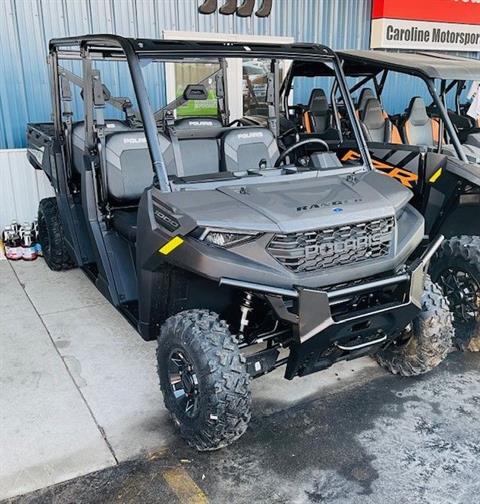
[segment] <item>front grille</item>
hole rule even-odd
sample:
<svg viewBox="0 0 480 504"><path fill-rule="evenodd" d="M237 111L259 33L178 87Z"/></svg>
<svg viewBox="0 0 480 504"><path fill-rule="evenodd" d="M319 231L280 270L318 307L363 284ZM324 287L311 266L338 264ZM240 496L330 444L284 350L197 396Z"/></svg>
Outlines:
<svg viewBox="0 0 480 504"><path fill-rule="evenodd" d="M297 273L326 269L344 265L355 264L363 261L376 259L388 255L393 240L395 221L394 216L355 224L314 230L305 232L274 235L267 248L268 252L285 267Z"/></svg>

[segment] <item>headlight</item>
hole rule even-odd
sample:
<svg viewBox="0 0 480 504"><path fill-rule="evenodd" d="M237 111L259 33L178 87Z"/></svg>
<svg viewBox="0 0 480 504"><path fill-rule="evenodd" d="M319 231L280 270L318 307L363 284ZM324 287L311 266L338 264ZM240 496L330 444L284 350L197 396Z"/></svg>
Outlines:
<svg viewBox="0 0 480 504"><path fill-rule="evenodd" d="M202 240L217 246L226 248L246 242L251 240L259 236L259 233L249 232L236 232L225 230L206 229L201 235L200 240Z"/></svg>

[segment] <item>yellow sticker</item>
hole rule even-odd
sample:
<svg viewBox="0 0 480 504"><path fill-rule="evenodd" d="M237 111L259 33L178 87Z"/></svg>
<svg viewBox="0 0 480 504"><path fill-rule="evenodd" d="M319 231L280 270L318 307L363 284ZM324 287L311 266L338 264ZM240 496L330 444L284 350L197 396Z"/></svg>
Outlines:
<svg viewBox="0 0 480 504"><path fill-rule="evenodd" d="M168 255L170 253L174 250L184 242L184 239L179 236L175 236L159 249L159 252L164 255Z"/></svg>
<svg viewBox="0 0 480 504"><path fill-rule="evenodd" d="M441 175L443 170L441 166L430 178L429 181L431 183L435 183Z"/></svg>

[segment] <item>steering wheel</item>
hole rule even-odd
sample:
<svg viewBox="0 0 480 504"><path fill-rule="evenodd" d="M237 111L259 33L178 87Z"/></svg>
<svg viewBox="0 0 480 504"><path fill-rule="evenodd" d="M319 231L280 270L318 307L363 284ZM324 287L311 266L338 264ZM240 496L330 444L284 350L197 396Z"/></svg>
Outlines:
<svg viewBox="0 0 480 504"><path fill-rule="evenodd" d="M323 140L318 138L309 138L311 139L306 139L299 142L291 146L281 153L274 166L275 168L279 167L282 162L284 162L285 158L290 154L299 148L312 143L321 144L324 148L325 151L329 151L329 147L327 143Z"/></svg>
<svg viewBox="0 0 480 504"><path fill-rule="evenodd" d="M227 127L231 127L235 125L242 126L243 124L241 119L234 119L234 120L230 122L227 126Z"/></svg>

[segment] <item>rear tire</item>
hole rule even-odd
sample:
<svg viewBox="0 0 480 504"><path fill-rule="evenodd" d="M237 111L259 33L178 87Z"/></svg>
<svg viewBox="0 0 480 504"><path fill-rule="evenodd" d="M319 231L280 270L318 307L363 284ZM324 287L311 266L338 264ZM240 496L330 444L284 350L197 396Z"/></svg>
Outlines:
<svg viewBox="0 0 480 504"><path fill-rule="evenodd" d="M38 226L39 240L45 261L50 269L56 271L72 269L75 265L66 247L63 228L58 211L57 202L55 197L42 199L39 204L38 215Z"/></svg>
<svg viewBox="0 0 480 504"><path fill-rule="evenodd" d="M455 332L455 344L460 350L476 352L480 351L480 237L463 235L453 237L444 241L439 251L431 262L430 272L433 280L441 287L450 304L453 315L453 321Z"/></svg>
<svg viewBox="0 0 480 504"><path fill-rule="evenodd" d="M157 359L160 384L166 406L179 430L182 437L199 451L214 450L227 446L242 436L246 430L250 419L251 396L249 387L250 379L246 369L245 360L241 354L235 337L231 334L226 323L219 319L218 315L207 310L188 310L171 317L163 325L158 340Z"/></svg>
<svg viewBox="0 0 480 504"><path fill-rule="evenodd" d="M405 330L400 340L374 355L380 365L392 373L404 376L412 376L424 374L432 370L443 361L452 345L453 329L452 318L447 301L443 295L441 289L426 276L424 291L422 298L422 309L420 313L411 323L411 330Z"/></svg>

